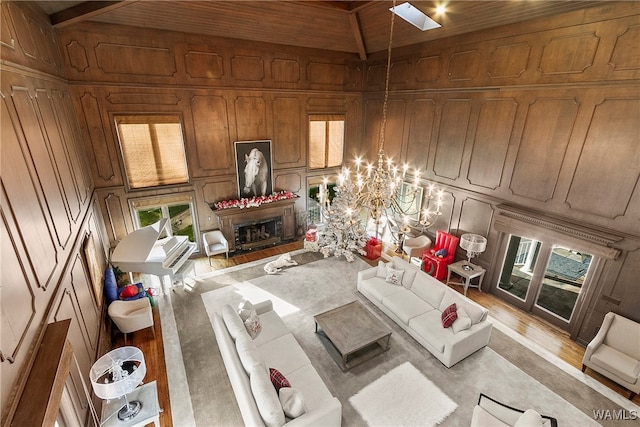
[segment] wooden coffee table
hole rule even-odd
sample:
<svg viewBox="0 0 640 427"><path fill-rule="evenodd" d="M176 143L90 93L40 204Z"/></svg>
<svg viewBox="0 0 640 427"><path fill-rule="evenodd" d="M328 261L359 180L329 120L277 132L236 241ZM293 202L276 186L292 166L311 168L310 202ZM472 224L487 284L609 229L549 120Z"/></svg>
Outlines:
<svg viewBox="0 0 640 427"><path fill-rule="evenodd" d="M345 371L356 365L364 362L388 350L390 338L392 332L358 300L314 316L316 333L324 339L325 346L341 369Z"/></svg>

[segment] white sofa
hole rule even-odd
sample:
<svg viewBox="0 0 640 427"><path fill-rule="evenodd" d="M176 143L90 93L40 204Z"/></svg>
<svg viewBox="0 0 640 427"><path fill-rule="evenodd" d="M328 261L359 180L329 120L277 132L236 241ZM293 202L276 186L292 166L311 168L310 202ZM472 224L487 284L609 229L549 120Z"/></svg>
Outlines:
<svg viewBox="0 0 640 427"><path fill-rule="evenodd" d="M245 426L286 426L308 425L341 426L342 407L340 401L331 394L299 344L278 315L273 309L271 301L265 301L253 306L260 320L261 331L252 339L237 311L229 305L224 306L221 313L214 313L213 325L216 338ZM269 377L269 368L276 368L290 383L292 388L299 390L305 409L304 414L292 419L285 416L278 394Z"/></svg>
<svg viewBox="0 0 640 427"><path fill-rule="evenodd" d="M357 289L366 297L405 330L448 368L488 344L493 324L486 320L487 310L399 257L393 257L391 261L385 265L381 260L377 266L358 272ZM441 319L442 311L455 302L458 309L458 318L451 327L444 328ZM389 283L386 279L387 267L404 271L401 285Z"/></svg>
<svg viewBox="0 0 640 427"><path fill-rule="evenodd" d="M582 360L582 372L588 367L612 380L628 389L631 393L629 399L633 399L637 393L640 393L640 324L610 311L605 316L601 327L596 335L588 345Z"/></svg>

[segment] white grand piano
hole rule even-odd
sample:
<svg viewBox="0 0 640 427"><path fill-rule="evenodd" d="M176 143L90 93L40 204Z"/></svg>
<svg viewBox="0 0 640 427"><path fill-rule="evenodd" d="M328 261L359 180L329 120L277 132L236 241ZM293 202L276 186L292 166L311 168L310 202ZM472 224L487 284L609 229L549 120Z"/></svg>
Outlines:
<svg viewBox="0 0 640 427"><path fill-rule="evenodd" d="M153 274L159 277L161 285L164 276L168 275L173 278L197 247L195 243L189 242L187 236L175 236L158 239L166 225L167 218L163 218L157 222L129 234L121 240L114 250L111 256L111 264L120 268L120 271Z"/></svg>

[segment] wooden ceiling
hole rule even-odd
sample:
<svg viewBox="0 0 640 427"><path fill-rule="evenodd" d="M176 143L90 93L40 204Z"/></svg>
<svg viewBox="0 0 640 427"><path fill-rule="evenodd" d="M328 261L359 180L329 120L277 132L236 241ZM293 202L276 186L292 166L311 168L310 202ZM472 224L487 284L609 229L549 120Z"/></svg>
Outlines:
<svg viewBox="0 0 640 427"><path fill-rule="evenodd" d="M125 0L121 1L37 1L56 27L68 26L84 21L98 22L223 37L353 53L365 60L369 54L387 49L391 15L388 10L392 5L391 1L187 1ZM598 1L532 0L466 1L448 0L445 15L436 15L435 10L441 1L412 1L411 3L441 24L441 28L424 32L397 17L394 25L393 46L398 47L436 40L442 38L555 15L570 11L599 6L605 2Z"/></svg>

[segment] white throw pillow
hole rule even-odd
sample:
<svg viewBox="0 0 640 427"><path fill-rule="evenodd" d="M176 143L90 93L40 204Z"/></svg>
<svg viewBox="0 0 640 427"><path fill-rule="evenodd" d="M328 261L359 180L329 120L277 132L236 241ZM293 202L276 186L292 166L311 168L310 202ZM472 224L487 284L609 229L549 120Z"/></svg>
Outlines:
<svg viewBox="0 0 640 427"><path fill-rule="evenodd" d="M377 269L376 276L385 279L386 277L386 263L382 262L384 261L379 261L378 264Z"/></svg>
<svg viewBox="0 0 640 427"><path fill-rule="evenodd" d="M230 305L225 305L222 309L222 316L225 324L233 340L235 341L239 335L245 331L245 327L242 320L239 316L233 309Z"/></svg>
<svg viewBox="0 0 640 427"><path fill-rule="evenodd" d="M250 376L250 384L252 393L261 416L265 424L270 427L279 427L285 424L285 416L276 391L271 381L268 373L260 366L255 366L252 370Z"/></svg>
<svg viewBox="0 0 640 427"><path fill-rule="evenodd" d="M391 268L392 267L387 267L385 281L394 285L402 286L402 278L404 274L404 271Z"/></svg>
<svg viewBox="0 0 640 427"><path fill-rule="evenodd" d="M255 308L254 307L252 303L249 301L245 300L239 304L238 314L243 322L247 320L251 313L251 310Z"/></svg>
<svg viewBox="0 0 640 427"><path fill-rule="evenodd" d="M470 318L464 308L465 307L457 307L457 314L458 316L451 326L452 330L454 334L467 329L470 328L472 323Z"/></svg>
<svg viewBox="0 0 640 427"><path fill-rule="evenodd" d="M543 420L540 414L536 411L532 409L527 409L518 419L515 423L513 427L537 427L542 426Z"/></svg>
<svg viewBox="0 0 640 427"><path fill-rule="evenodd" d="M282 406L284 412L287 417L292 418L296 418L300 416L306 412L303 396L300 390L294 388L288 387L284 387L279 390L279 399Z"/></svg>
<svg viewBox="0 0 640 427"><path fill-rule="evenodd" d="M248 318L244 323L244 325L251 338L254 339L258 334L261 330L262 327L258 316L256 311L252 309Z"/></svg>

